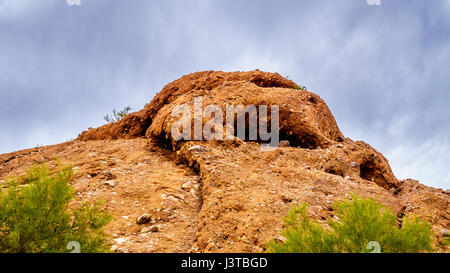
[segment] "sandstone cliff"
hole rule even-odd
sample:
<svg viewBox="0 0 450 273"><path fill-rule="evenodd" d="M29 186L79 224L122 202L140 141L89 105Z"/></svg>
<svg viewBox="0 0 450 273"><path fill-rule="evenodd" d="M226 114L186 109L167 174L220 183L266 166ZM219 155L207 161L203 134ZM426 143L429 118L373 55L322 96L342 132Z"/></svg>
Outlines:
<svg viewBox="0 0 450 273"><path fill-rule="evenodd" d="M326 225L326 218L334 217L333 202L354 193L362 197L374 197L398 214L399 225L404 215L417 214L429 220L438 236L450 225L449 205L450 192L426 186L412 180L399 181L393 173L386 158L366 143L345 138L324 101L317 95L298 88L297 84L276 74L257 71L228 73L224 72L205 71L187 75L165 86L144 109L129 115L117 122L83 132L76 140L61 144L0 155L0 181L12 175L20 175L33 163L55 164L57 158L64 163L72 163L76 172L72 183L77 193L77 202L101 199L116 218L106 229L120 252L263 252L265 243L282 229L281 219L293 203L308 202L310 216ZM169 132L176 119L171 114L174 108L183 104L190 105L195 97L203 97L203 105L213 104L225 110L226 105L279 105L280 140L289 141L289 145L270 151L261 150L261 142L237 138L221 141L177 141ZM147 213L151 222L138 226L136 218ZM155 224L157 228L148 229Z"/></svg>

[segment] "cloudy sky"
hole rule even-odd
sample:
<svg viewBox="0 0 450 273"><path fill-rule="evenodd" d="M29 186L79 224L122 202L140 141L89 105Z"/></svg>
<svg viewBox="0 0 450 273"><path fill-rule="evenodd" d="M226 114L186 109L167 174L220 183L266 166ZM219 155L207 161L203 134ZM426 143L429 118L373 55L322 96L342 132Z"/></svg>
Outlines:
<svg viewBox="0 0 450 273"><path fill-rule="evenodd" d="M105 113L129 104L138 111L167 83L189 73L204 70L221 70L228 71L260 69L266 71L279 72L321 96L328 104L344 134L352 139L365 141L387 156L398 179L415 178L425 184L450 189L450 0L381 0L381 6L369 6L366 0L295 0L289 1L243 0L162 0L158 1L138 0L81 0L81 6L70 6L63 0L0 0L0 153L42 145L59 143L74 138L85 129L102 125Z"/></svg>

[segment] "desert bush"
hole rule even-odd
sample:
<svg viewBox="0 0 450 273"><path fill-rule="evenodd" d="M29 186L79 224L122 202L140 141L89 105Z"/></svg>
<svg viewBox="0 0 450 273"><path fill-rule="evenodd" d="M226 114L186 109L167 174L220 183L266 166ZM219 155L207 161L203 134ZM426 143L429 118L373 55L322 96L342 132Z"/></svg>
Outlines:
<svg viewBox="0 0 450 273"><path fill-rule="evenodd" d="M69 252L67 246L69 242L74 241L79 243L81 252L108 252L107 240L101 229L110 221L111 217L107 212L101 210L101 203L96 203L92 205L85 204L73 209L69 209L69 203L73 197L73 191L68 183L72 177L73 172L70 166L60 168L53 174L49 174L45 166L38 167L36 166L29 169L26 176L7 181L8 186L5 191L0 191L0 253L55 253Z"/></svg>
<svg viewBox="0 0 450 273"><path fill-rule="evenodd" d="M104 116L104 120L108 122L109 123L113 123L118 121L125 117L125 116L129 114L132 109L130 106L125 106L124 109L118 112L114 109L113 108L112 114L106 114L108 115Z"/></svg>
<svg viewBox="0 0 450 273"><path fill-rule="evenodd" d="M351 200L336 202L335 206L335 215L337 220L328 220L328 228L323 228L321 224L311 221L307 216L307 204L297 205L292 208L284 220L285 228L281 233L285 240L272 240L267 245L267 251L278 253L365 253L373 251L369 243L374 242L381 247L379 251L389 253L399 253L432 252L433 233L429 223L421 220L417 217L405 217L401 228L397 224L397 217L387 208L372 199L365 199L352 196Z"/></svg>
<svg viewBox="0 0 450 273"><path fill-rule="evenodd" d="M443 236L440 242L440 245L442 249L446 252L449 252L450 250L450 234L449 234L446 232Z"/></svg>
<svg viewBox="0 0 450 273"><path fill-rule="evenodd" d="M302 85L296 85L293 89L305 91L307 91L307 87Z"/></svg>

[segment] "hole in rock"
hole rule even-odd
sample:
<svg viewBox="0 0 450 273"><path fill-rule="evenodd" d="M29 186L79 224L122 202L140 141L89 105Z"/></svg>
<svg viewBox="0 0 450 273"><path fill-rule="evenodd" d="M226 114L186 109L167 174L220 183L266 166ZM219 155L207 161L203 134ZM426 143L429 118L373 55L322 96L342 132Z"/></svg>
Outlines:
<svg viewBox="0 0 450 273"><path fill-rule="evenodd" d="M375 162L373 158L360 165L360 177L365 180L377 182L382 182L384 181L382 172Z"/></svg>

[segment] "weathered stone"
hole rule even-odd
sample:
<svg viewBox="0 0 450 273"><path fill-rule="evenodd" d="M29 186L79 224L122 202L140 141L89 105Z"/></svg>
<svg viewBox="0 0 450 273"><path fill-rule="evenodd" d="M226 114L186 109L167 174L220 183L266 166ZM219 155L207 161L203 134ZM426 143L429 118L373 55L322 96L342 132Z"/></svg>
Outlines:
<svg viewBox="0 0 450 273"><path fill-rule="evenodd" d="M116 185L114 181L105 181L104 184L110 186L111 187L115 187Z"/></svg>
<svg viewBox="0 0 450 273"><path fill-rule="evenodd" d="M151 221L152 220L152 216L149 214L146 213L138 217L136 222L140 225L145 224Z"/></svg>
<svg viewBox="0 0 450 273"><path fill-rule="evenodd" d="M153 226L145 227L141 230L141 233L156 232L160 229L159 228L157 225L151 225Z"/></svg>

